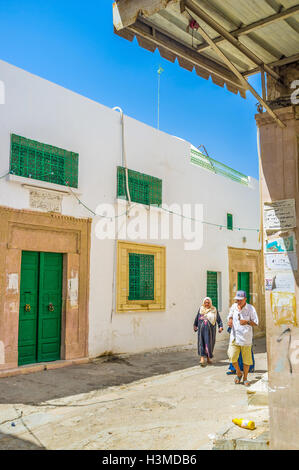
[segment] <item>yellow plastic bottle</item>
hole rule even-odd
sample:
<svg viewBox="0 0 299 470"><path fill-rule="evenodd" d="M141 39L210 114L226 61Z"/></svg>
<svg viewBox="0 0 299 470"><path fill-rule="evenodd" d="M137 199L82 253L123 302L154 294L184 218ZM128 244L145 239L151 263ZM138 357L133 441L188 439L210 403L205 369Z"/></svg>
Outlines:
<svg viewBox="0 0 299 470"><path fill-rule="evenodd" d="M246 429L253 430L255 429L255 425L254 421L242 419L236 418L231 420L233 421L232 422L237 425L241 427Z"/></svg>

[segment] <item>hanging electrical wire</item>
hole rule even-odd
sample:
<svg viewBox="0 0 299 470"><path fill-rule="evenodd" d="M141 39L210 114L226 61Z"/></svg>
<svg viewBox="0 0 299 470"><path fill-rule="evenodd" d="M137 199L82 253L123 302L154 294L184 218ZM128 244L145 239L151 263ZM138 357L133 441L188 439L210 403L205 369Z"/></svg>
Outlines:
<svg viewBox="0 0 299 470"><path fill-rule="evenodd" d="M114 216L108 216L96 213L96 212L88 207L75 193L70 186L68 181L61 180L61 184L62 184L67 186L71 195L76 199L79 205L81 205L95 217L105 218L111 221L124 216L128 216L129 210L137 205L137 203L133 204L122 213ZM160 209L173 215L179 216L179 217L204 224L217 227L221 229L223 228L227 228L227 225L219 224L198 219L193 217L189 217L179 213L170 210L160 206ZM234 229L240 231L255 231L259 233L260 229L255 228L251 228L237 227L235 225ZM8 172L1 176L0 175L0 180L11 173Z"/></svg>
<svg viewBox="0 0 299 470"><path fill-rule="evenodd" d="M214 223L197 219L193 217L189 217L179 213L177 213L163 207L158 208L173 215L179 216L179 217L197 222L208 225L214 226L220 228L227 228L227 226L226 225ZM113 217L105 216L98 214L97 214L82 202L69 187L70 191L80 204L84 207L95 216L105 217L106 218L111 220L122 216L127 215L128 211ZM234 230L245 231L254 231L259 232L259 229L253 228L233 227L236 229ZM136 206L138 204L136 203L135 203L132 207Z"/></svg>
<svg viewBox="0 0 299 470"><path fill-rule="evenodd" d="M0 180L5 177L9 175L9 172L6 173L0 176Z"/></svg>

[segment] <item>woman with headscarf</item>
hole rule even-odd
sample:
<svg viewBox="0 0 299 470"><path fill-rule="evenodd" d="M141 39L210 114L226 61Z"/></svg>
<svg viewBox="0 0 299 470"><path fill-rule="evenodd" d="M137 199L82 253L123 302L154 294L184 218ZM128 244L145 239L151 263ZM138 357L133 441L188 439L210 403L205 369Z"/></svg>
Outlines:
<svg viewBox="0 0 299 470"><path fill-rule="evenodd" d="M216 307L213 306L211 298L206 297L195 318L193 328L194 326L194 331L198 331L198 353L200 357L200 364L205 367L205 356L207 359L207 363L210 364L212 363L213 353L214 348L216 339L216 322L218 325L218 330L220 334L223 330L223 324L218 311L217 311Z"/></svg>

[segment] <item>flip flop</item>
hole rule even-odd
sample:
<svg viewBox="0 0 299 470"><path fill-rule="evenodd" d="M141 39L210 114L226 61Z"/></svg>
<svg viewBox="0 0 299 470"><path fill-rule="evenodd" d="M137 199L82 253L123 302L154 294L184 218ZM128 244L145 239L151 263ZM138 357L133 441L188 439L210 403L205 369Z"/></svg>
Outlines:
<svg viewBox="0 0 299 470"><path fill-rule="evenodd" d="M227 370L226 375L234 375L237 373L234 371L228 371Z"/></svg>
<svg viewBox="0 0 299 470"><path fill-rule="evenodd" d="M243 383L243 385L247 386L251 385L250 384L248 380L244 380Z"/></svg>
<svg viewBox="0 0 299 470"><path fill-rule="evenodd" d="M241 376L237 376L234 380L235 385L236 384L240 384L242 378L242 374Z"/></svg>

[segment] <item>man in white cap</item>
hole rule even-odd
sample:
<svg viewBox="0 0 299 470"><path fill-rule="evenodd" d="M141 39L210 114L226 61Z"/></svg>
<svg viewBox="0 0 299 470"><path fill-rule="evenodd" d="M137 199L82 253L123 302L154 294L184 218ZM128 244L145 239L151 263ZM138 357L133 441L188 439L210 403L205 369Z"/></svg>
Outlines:
<svg viewBox="0 0 299 470"><path fill-rule="evenodd" d="M245 386L249 385L247 378L249 368L252 363L252 351L251 353L253 334L253 326L258 326L258 318L256 310L252 305L247 303L247 293L241 290L237 292L235 299L237 301L231 306L228 318L228 325L231 329L229 350L228 348L228 354L230 361L236 369L236 374L235 383L240 384L242 377L242 373L239 367L238 360L240 352L241 352L243 363L243 371L244 373L243 382Z"/></svg>

